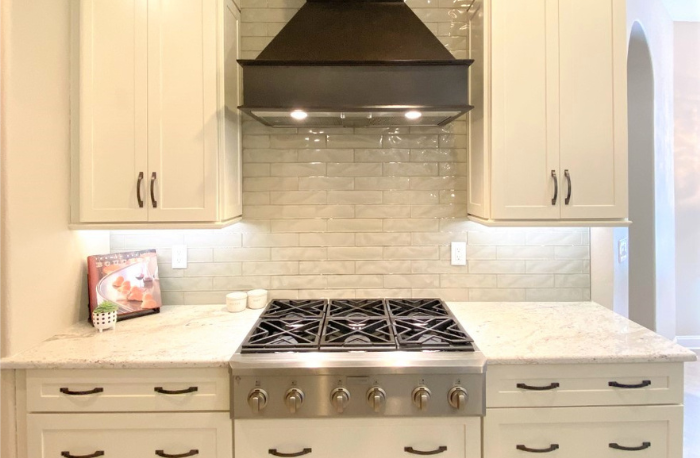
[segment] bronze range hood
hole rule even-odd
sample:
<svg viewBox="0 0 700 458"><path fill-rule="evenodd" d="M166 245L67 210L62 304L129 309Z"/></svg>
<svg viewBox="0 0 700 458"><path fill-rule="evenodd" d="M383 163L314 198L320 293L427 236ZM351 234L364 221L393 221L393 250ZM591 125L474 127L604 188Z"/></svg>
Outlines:
<svg viewBox="0 0 700 458"><path fill-rule="evenodd" d="M238 60L243 70L243 104L239 108L265 125L276 127L380 127L403 126L441 126L449 123L472 108L468 103L468 68L473 61L456 59L402 0L308 0L305 4L255 60Z"/></svg>

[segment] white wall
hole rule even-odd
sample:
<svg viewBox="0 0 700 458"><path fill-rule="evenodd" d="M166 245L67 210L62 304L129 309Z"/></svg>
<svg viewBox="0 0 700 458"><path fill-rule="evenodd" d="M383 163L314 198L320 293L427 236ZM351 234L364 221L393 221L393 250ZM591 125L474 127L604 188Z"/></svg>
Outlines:
<svg viewBox="0 0 700 458"><path fill-rule="evenodd" d="M591 228L591 299L625 317L629 316L629 257L621 261L618 255L618 245L621 239L628 239L628 228Z"/></svg>
<svg viewBox="0 0 700 458"><path fill-rule="evenodd" d="M3 0L2 5L2 146L1 178L2 244L1 248L2 274L2 355L14 354L36 344L86 316L85 251L108 251L108 233L79 234L68 230L70 165L69 142L69 0Z"/></svg>
<svg viewBox="0 0 700 458"><path fill-rule="evenodd" d="M675 337L676 327L675 260L675 237L673 131L673 21L662 2L646 0L627 0L628 15L627 26L629 35L635 22L640 22L648 41L654 67L655 111L654 123L655 132L656 228L657 237L656 256L657 265L656 296L657 309L656 318L656 331L669 338ZM631 310L636 304L630 303Z"/></svg>
<svg viewBox="0 0 700 458"><path fill-rule="evenodd" d="M677 313L678 319L677 332L678 336L696 336L698 340L696 344L700 344L700 99L700 22L676 22L675 27L675 144L676 240L677 245L676 256Z"/></svg>

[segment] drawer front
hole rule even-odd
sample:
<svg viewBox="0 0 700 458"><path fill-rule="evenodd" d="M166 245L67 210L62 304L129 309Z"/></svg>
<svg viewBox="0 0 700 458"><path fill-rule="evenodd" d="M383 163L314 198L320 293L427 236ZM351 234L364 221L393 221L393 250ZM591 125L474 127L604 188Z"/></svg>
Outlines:
<svg viewBox="0 0 700 458"><path fill-rule="evenodd" d="M639 405L678 404L683 403L683 365L675 364L635 364L619 365L615 364L579 365L502 365L490 366L487 371L486 395L487 407L527 407L572 406Z"/></svg>
<svg viewBox="0 0 700 458"><path fill-rule="evenodd" d="M27 406L29 412L133 412L156 411L229 411L229 401L230 385L227 369L181 369L135 370L44 370L27 372Z"/></svg>
<svg viewBox="0 0 700 458"><path fill-rule="evenodd" d="M487 409L484 425L484 456L490 458L522 458L530 456L544 456L574 458L682 458L682 406L631 406L627 407L567 408L553 408Z"/></svg>
<svg viewBox="0 0 700 458"><path fill-rule="evenodd" d="M226 413L182 413L174 414L156 413L138 414L119 413L115 414L28 414L27 440L28 458L94 457L115 458L138 457L153 457L173 455L190 456L197 458L232 458L232 430L231 421Z"/></svg>
<svg viewBox="0 0 700 458"><path fill-rule="evenodd" d="M422 456L427 452L433 452L432 456L443 458L481 458L481 418L455 419L430 418L426 419L381 419L285 420L236 420L234 428L235 456L249 458L269 458L276 455L302 453L309 458L406 458Z"/></svg>

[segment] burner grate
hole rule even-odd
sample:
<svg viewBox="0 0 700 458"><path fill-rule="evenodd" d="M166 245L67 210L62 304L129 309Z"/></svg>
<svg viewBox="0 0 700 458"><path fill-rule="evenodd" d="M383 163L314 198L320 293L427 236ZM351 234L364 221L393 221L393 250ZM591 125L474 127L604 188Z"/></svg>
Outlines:
<svg viewBox="0 0 700 458"><path fill-rule="evenodd" d="M247 353L279 352L286 351L313 351L318 349L319 338L322 321L315 319L265 319L260 321L245 341L240 352Z"/></svg>
<svg viewBox="0 0 700 458"><path fill-rule="evenodd" d="M271 301L261 318L263 319L272 318L287 319L310 318L315 318L319 319L323 318L326 307L327 301L322 299L314 300L286 300L276 299Z"/></svg>
<svg viewBox="0 0 700 458"><path fill-rule="evenodd" d="M376 318L328 318L325 324L320 346L321 351L370 351L395 350L396 346L393 329L388 319Z"/></svg>
<svg viewBox="0 0 700 458"><path fill-rule="evenodd" d="M394 324L399 350L437 350L448 351L452 350L467 351L474 351L473 342L452 317L435 317L430 319L394 318Z"/></svg>
<svg viewBox="0 0 700 458"><path fill-rule="evenodd" d="M386 308L383 300L379 299L334 299L330 300L327 314L329 318L334 318L345 317L349 318L376 317L382 318L387 316Z"/></svg>
<svg viewBox="0 0 700 458"><path fill-rule="evenodd" d="M391 315L396 318L402 317L411 318L426 318L442 316L447 317L449 314L441 300L437 299L388 299L387 304Z"/></svg>

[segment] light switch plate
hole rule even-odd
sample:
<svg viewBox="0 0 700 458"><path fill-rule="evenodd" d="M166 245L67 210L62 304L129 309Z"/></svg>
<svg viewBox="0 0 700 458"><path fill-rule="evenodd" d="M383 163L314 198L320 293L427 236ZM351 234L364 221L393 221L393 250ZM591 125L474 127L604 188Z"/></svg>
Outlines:
<svg viewBox="0 0 700 458"><path fill-rule="evenodd" d="M623 238L618 241L618 263L622 263L626 261L628 257L628 240L627 238Z"/></svg>
<svg viewBox="0 0 700 458"><path fill-rule="evenodd" d="M451 265L460 266L466 266L466 242L451 242Z"/></svg>
<svg viewBox="0 0 700 458"><path fill-rule="evenodd" d="M172 269L187 269L187 245L174 245L172 248Z"/></svg>

